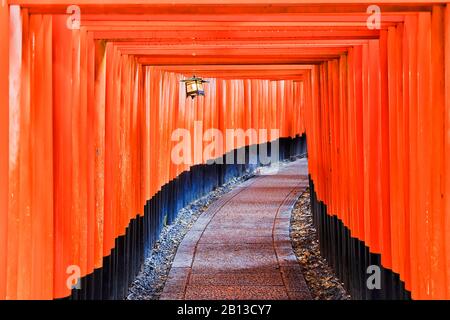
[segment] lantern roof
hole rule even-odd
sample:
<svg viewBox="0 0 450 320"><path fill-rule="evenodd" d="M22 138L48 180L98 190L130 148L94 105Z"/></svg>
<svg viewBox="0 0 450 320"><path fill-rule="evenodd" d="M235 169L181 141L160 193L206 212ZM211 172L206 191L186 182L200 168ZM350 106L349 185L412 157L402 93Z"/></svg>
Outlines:
<svg viewBox="0 0 450 320"><path fill-rule="evenodd" d="M192 81L204 83L206 83L210 82L199 77L196 77L194 74L191 78L180 80L182 82L190 82Z"/></svg>

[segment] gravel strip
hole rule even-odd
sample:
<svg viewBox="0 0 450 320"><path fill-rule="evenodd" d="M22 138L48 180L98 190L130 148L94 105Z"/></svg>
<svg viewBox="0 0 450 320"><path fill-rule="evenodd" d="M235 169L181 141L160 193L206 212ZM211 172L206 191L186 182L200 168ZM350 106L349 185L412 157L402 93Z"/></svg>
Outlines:
<svg viewBox="0 0 450 320"><path fill-rule="evenodd" d="M191 203L187 206L179 211L177 218L172 224L164 227L161 233L160 238L155 244L150 255L144 262L140 272L129 288L127 300L158 300L162 292L178 247L185 235L191 228L197 219L208 207L213 202L236 187L236 186L254 176L254 173L248 173L241 177L232 179L227 183L217 188L213 191L201 198Z"/></svg>
<svg viewBox="0 0 450 320"><path fill-rule="evenodd" d="M317 239L317 232L314 226L313 221L310 204L310 195L308 188L298 199L294 207L291 217L291 227L290 231L293 249L302 268L303 274L314 300L350 300L351 298L344 288L342 283L336 276L333 271L329 266L327 262L320 254L320 250L319 243Z"/></svg>

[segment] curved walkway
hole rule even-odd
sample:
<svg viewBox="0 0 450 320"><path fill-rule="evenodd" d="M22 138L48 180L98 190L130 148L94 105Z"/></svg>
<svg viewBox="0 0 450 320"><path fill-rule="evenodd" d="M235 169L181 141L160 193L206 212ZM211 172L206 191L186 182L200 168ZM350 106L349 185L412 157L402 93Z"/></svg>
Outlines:
<svg viewBox="0 0 450 320"><path fill-rule="evenodd" d="M162 294L160 299L243 299L247 300L254 299L311 299L310 295L299 265L292 249L289 233L291 210L297 199L308 185L306 159L301 159L281 166L278 172L270 174L269 169L244 183L212 204L199 218L180 244Z"/></svg>

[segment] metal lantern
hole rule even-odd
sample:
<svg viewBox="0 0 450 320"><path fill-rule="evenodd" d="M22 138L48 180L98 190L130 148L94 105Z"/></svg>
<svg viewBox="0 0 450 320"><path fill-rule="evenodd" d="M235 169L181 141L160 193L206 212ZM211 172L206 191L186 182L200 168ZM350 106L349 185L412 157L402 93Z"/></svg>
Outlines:
<svg viewBox="0 0 450 320"><path fill-rule="evenodd" d="M209 82L200 78L195 76L195 75L191 78L180 81L184 82L186 86L186 98L190 97L193 99L197 96L204 96L204 92L203 83Z"/></svg>

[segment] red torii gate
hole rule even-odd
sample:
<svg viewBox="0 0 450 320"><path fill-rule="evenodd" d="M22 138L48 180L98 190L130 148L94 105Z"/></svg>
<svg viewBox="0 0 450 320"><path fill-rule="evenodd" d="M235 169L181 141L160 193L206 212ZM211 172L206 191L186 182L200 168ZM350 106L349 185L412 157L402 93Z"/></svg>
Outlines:
<svg viewBox="0 0 450 320"><path fill-rule="evenodd" d="M414 298L450 298L449 226L450 202L450 12L447 1L377 1L382 12L380 29L367 29L367 8L372 1L321 1L285 0L275 1L239 0L103 1L79 0L81 30L68 30L66 10L73 2L61 0L2 1L0 8L0 38L9 40L0 43L0 155L0 177L0 198L0 298L50 298L70 295L64 283L66 264L70 261L82 264L83 277L101 266L103 257L108 255L116 237L123 234L130 220L159 188L188 168L170 165L161 169L164 158L152 160L150 145L168 152L169 129L189 125L194 118L207 119L209 125L225 128L235 122L240 125L279 126L287 128L283 135L292 136L306 132L308 136L310 173L319 199L328 206L328 214L337 216L356 238L364 241L373 253L381 254L383 266L399 274ZM192 105L176 99L179 74L193 74L218 79L208 97ZM14 85L29 82L31 96L20 96L52 117L40 118L41 113L33 113L33 121L16 126L16 112L26 110L15 101L15 95L28 91L11 86L8 76L11 67L22 72ZM125 128L119 119L136 121L145 117L163 120L168 129L157 133L148 122ZM209 110L223 110L219 101L223 92L236 113L236 118L221 118ZM235 96L223 88L232 88L237 92L252 92L257 115L249 114L242 96ZM103 212L95 211L95 199L88 199L88 193L102 198L103 210L111 212L102 228L94 224ZM116 152L124 152L130 156L125 179L112 171L120 159ZM146 97L156 109L143 112L145 92L149 95L161 89L155 83L164 83L165 95L161 98ZM42 224L32 224L24 214L28 201L35 210ZM105 168L93 161L99 143L105 143ZM33 142L17 139L17 133L43 143L45 154L33 148ZM116 101L119 112L103 114L106 101ZM9 5L20 6L23 21L9 15ZM193 118L182 118L176 109L180 104L182 110L195 110ZM126 134L129 144L116 145L115 139ZM63 215L72 210L77 219L65 221ZM23 60L31 52L36 53L34 64ZM104 172L106 182L94 179L93 174ZM20 142L20 147L30 151L21 154L11 141ZM266 113L275 116L281 114L274 122L262 117ZM20 232L24 228L31 233L31 241ZM35 257L29 246L32 239L37 250ZM75 220L77 232L67 234ZM230 79L253 79L251 83L234 81ZM78 125L73 134L64 127ZM62 107L70 101L71 114ZM59 252L65 252L64 261L58 261ZM23 34L13 36L20 24ZM129 114L122 106L134 106ZM286 81L282 86L268 80ZM27 274L32 268L37 277Z"/></svg>

